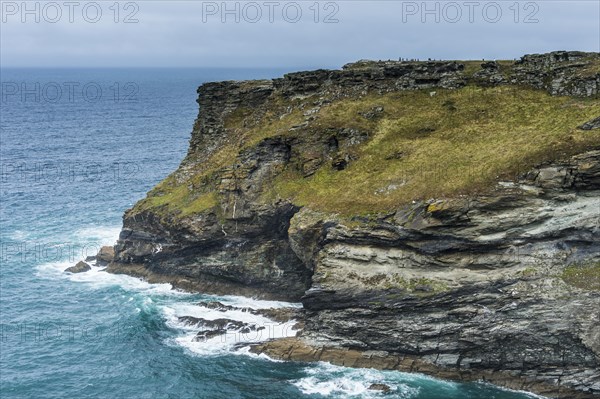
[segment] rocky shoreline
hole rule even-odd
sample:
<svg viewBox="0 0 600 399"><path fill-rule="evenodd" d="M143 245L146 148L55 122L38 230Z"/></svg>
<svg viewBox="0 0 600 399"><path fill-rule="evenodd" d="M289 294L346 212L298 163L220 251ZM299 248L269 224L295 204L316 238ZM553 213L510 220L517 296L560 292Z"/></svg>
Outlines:
<svg viewBox="0 0 600 399"><path fill-rule="evenodd" d="M425 374L445 380L464 381L480 381L515 390L532 392L549 397L570 399L589 398L590 393L582 393L556 386L552 381L544 382L533 376L526 376L513 372L501 370L486 371L480 370L464 370L439 366L414 355L389 353L385 351L360 350L344 347L328 346L321 343L308 342L301 338L285 338L251 346L251 353L264 354L272 358L281 360L306 362L321 361L340 366L358 368L371 368L379 370L394 370L404 372ZM578 370L573 370L573 374L578 374ZM564 374L568 375L569 371Z"/></svg>
<svg viewBox="0 0 600 399"><path fill-rule="evenodd" d="M407 62L357 62L337 71L300 72L269 81L207 83L198 89L200 112L194 126L189 151L180 168L125 214L123 228L114 249L104 249L98 257L107 263L107 272L134 275L152 282L167 282L185 290L302 302L304 310L293 315L303 325L297 336L258 344L251 350L284 360L327 361L338 365L418 372L455 380L485 380L504 387L531 391L554 398L599 398L600 392L600 141L591 139L599 132L600 53L556 52L525 56L515 63ZM568 123L570 146L556 142L557 152L534 154L536 162L471 192L416 199L374 212L354 212L351 216L310 205L306 199L295 200L283 194L292 180L294 190L328 176L349 171L365 156L360 150L377 143L377 132L389 125L379 122L391 112L377 101L406 92L426 98L470 90L474 93L491 88L502 96L504 88L571 98L559 108L585 109L585 120L578 116ZM418 144L438 131L429 123L406 133L411 140L404 150L381 155L381 163L402 162L419 150ZM383 167L366 176L382 180L382 187L368 193L372 202L396 194L412 176L386 183ZM365 107L356 113L332 121L324 112L336 104L361 100ZM259 327L229 322L188 321L211 326L213 334ZM456 99L438 102L448 119L457 113ZM468 118L490 118L489 111L475 106ZM556 126L568 116L553 116Z"/></svg>

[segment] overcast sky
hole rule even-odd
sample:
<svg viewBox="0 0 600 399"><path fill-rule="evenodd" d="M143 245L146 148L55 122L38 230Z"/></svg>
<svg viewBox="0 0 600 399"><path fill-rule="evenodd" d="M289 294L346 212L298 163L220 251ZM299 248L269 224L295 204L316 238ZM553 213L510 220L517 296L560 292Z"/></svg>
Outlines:
<svg viewBox="0 0 600 399"><path fill-rule="evenodd" d="M27 2L25 11L22 1L1 1L0 65L48 67L61 66L237 67L338 67L347 62L362 59L434 58L439 59L512 59L524 54L564 49L600 51L600 1L585 1L455 1L426 2L388 1L266 1L221 2L145 0L132 2L111 0L94 2L59 0L55 2Z"/></svg>

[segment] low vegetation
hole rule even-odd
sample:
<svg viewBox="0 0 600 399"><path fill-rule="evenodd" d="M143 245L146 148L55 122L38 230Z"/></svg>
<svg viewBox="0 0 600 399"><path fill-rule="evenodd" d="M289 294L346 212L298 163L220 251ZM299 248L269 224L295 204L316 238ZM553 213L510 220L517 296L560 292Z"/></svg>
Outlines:
<svg viewBox="0 0 600 399"><path fill-rule="evenodd" d="M356 149L355 158L345 169L340 171L328 165L321 168L312 176L304 179L298 170L290 169L278 178L275 187L278 195L319 210L342 213L357 214L390 210L414 200L474 193L493 187L495 182L501 179L513 179L536 164L574 154L600 145L600 131L580 131L576 127L600 114L600 101L551 96L541 91L510 87L488 88L468 87L462 90L439 92L433 97L427 92L404 92L339 101L322 110L315 129L350 127L369 131L371 136L368 142ZM360 113L375 106L383 106L385 114L375 122L360 117Z"/></svg>
<svg viewBox="0 0 600 399"><path fill-rule="evenodd" d="M169 215L177 217L183 217L205 211L214 207L218 204L217 192L210 189L210 186L205 186L206 191L198 190L194 190L191 182L177 183L175 177L171 175L149 192L146 198L138 202L133 209L133 213L151 209L157 214L162 216Z"/></svg>
<svg viewBox="0 0 600 399"><path fill-rule="evenodd" d="M219 174L237 162L237 155L268 137L318 137L347 127L367 133L368 139L363 143L346 148L337 155L348 157L348 164L341 170L327 160L309 177L292 161L269 185L263 201L285 198L316 210L347 215L360 215L390 211L413 200L468 195L491 189L498 180L512 180L536 164L561 158L600 146L600 130L584 131L576 127L600 115L600 100L552 96L543 91L514 86L488 87L468 86L459 90L411 91L367 95L339 100L324 105L308 119L305 112L319 99L315 98L288 100L275 96L259 116L256 110L240 108L225 120L229 139L205 160L183 175L177 172L160 184L135 206L134 211L152 209L156 212L182 217L212 208L218 203ZM373 119L364 116L368 111L382 106L383 111ZM299 148L300 154L308 152L311 148Z"/></svg>
<svg viewBox="0 0 600 399"><path fill-rule="evenodd" d="M588 263L568 266L562 273L561 278L568 284L575 287L586 290L600 291L600 262L593 263Z"/></svg>

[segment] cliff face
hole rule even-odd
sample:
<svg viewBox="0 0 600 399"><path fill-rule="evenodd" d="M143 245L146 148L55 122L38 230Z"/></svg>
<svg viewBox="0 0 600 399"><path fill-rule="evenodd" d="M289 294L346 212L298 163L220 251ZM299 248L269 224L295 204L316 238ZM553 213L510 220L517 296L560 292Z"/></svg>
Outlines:
<svg viewBox="0 0 600 399"><path fill-rule="evenodd" d="M600 296L598 290L598 257L600 250L599 214L600 206L600 151L594 151L573 158L568 162L537 169L517 184L499 188L492 195L419 203L363 228L350 229L341 225L322 227L314 237L320 243L312 286L303 299L307 314L304 341L315 347L344 347L404 354L412 361L402 365L403 357L392 361L393 367L457 378L487 379L518 389L526 389L558 397L580 397L566 388L588 393L600 394ZM326 220L302 211L294 216L300 225L306 216L310 226L323 226ZM590 272L587 281L574 284L566 277L572 269ZM266 345L260 351L287 357L295 351ZM391 362L388 355L373 366ZM309 352L313 359L320 359L319 351ZM583 265L589 262L590 266L573 266L565 272L565 265ZM427 365L412 364L416 357ZM305 229L290 235L292 240ZM555 385L560 385L565 392L559 393ZM299 350L299 356L307 356L306 351Z"/></svg>
<svg viewBox="0 0 600 399"><path fill-rule="evenodd" d="M357 62L337 71L324 70L295 73L270 81L208 83L198 88L200 112L194 126L189 152L179 168L126 214L110 271L137 275L205 292L236 294L303 301L306 326L297 339L263 344L254 349L281 358L308 360L320 359L350 365L421 371L449 378L473 379L484 378L510 387L530 389L556 397L591 397L600 394L600 137L597 118L600 113L600 53L558 52L524 57L516 62Z"/></svg>

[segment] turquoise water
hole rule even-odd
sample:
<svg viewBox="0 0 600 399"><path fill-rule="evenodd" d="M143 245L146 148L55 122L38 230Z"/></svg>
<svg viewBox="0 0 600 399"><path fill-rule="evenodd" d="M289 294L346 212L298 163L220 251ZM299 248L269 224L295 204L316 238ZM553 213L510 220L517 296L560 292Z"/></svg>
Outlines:
<svg viewBox="0 0 600 399"><path fill-rule="evenodd" d="M110 275L97 269L79 275L66 275L62 270L117 239L123 212L177 166L185 154L192 125L197 114L196 87L206 80L277 77L283 70L93 70L2 69L2 107L0 116L2 169L0 193L1 241L0 288L0 398L337 398L512 399L533 397L529 394L505 391L486 384L459 384L405 373L350 369L323 364L283 363L249 354L237 344L290 334L290 326L233 311L226 316L258 323L268 326L261 336L230 336L202 343L191 342L195 330L178 322L177 316L218 317L210 311L193 305L200 300L215 300L234 305L257 307L285 306L237 297L215 297L174 291L167 285L152 285L131 277ZM366 389L374 382L389 384L394 392L385 396Z"/></svg>

